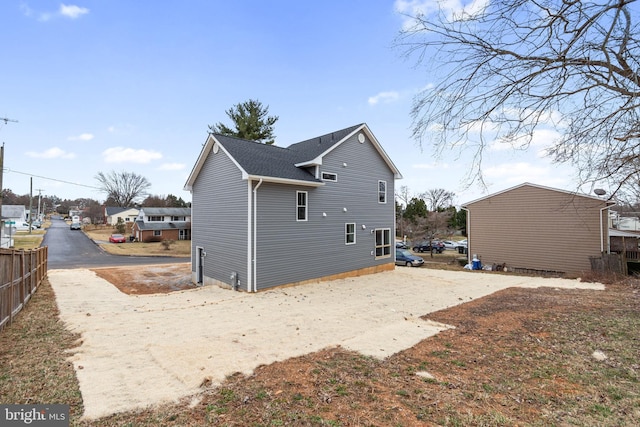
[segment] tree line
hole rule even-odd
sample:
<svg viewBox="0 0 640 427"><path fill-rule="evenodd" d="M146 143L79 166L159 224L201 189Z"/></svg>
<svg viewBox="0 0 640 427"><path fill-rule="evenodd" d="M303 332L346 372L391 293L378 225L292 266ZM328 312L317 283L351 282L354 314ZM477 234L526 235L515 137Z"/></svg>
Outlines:
<svg viewBox="0 0 640 427"><path fill-rule="evenodd" d="M411 240L431 240L453 235L459 233L466 236L466 211L457 209L453 204L455 193L442 189L431 189L423 193L415 195L410 194L408 187L400 186L396 195L396 232L400 238L406 237Z"/></svg>

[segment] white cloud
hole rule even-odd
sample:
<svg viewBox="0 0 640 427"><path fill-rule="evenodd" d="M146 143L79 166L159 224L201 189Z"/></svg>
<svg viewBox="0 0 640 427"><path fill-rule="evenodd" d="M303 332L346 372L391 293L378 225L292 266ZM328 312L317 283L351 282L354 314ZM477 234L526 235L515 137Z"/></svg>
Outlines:
<svg viewBox="0 0 640 427"><path fill-rule="evenodd" d="M419 23L414 19L418 17L426 18L439 12L441 12L447 20L461 19L467 17L476 15L484 10L488 5L491 0L408 0L395 0L394 7L397 13L403 15L403 28L408 29Z"/></svg>
<svg viewBox="0 0 640 427"><path fill-rule="evenodd" d="M185 164L179 163L166 163L161 165L158 169L159 170L168 171L172 171L181 170L185 168Z"/></svg>
<svg viewBox="0 0 640 427"><path fill-rule="evenodd" d="M103 159L108 163L137 163L144 164L149 163L154 160L162 159L162 154L153 150L137 149L121 147L113 147L102 152Z"/></svg>
<svg viewBox="0 0 640 427"><path fill-rule="evenodd" d="M83 15L87 14L91 11L87 8L74 5L69 5L61 4L57 12L36 12L25 2L21 2L19 7L24 15L28 17L35 16L38 21L45 22L57 17L63 17L71 19L77 19Z"/></svg>
<svg viewBox="0 0 640 427"><path fill-rule="evenodd" d="M57 147L54 147L41 152L29 151L25 153L28 156L34 158L52 159L56 158L67 159L72 159L77 156L73 153L69 153Z"/></svg>
<svg viewBox="0 0 640 427"><path fill-rule="evenodd" d="M72 136L67 139L70 141L89 141L93 139L94 139L94 135L90 133L83 133L81 134L76 136Z"/></svg>
<svg viewBox="0 0 640 427"><path fill-rule="evenodd" d="M400 95L397 91L387 91L385 92L381 92L374 96L368 98L369 105L375 105L381 102L388 103L396 101L399 99Z"/></svg>
<svg viewBox="0 0 640 427"><path fill-rule="evenodd" d="M89 9L81 7L74 5L67 5L61 4L59 11L60 15L73 19L76 19L81 16L89 13Z"/></svg>
<svg viewBox="0 0 640 427"><path fill-rule="evenodd" d="M503 163L495 166L484 168L483 171L485 178L489 179L497 185L499 183L500 188L507 188L527 182L557 188L566 188L569 184L571 180L566 171L561 168L554 168L547 165L536 165L526 162L516 162L512 163Z"/></svg>

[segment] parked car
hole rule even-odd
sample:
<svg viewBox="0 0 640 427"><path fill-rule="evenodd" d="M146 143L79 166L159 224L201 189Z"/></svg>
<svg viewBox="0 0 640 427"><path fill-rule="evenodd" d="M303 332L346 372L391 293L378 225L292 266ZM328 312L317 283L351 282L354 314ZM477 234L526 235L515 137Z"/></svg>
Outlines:
<svg viewBox="0 0 640 427"><path fill-rule="evenodd" d="M79 222L73 222L72 224L71 222L70 229L73 230L81 230L81 223Z"/></svg>
<svg viewBox="0 0 640 427"><path fill-rule="evenodd" d="M20 225L17 225L16 228L18 230L28 230L31 228L31 230L35 230L37 227L34 225L33 224L30 226L28 222L24 222Z"/></svg>
<svg viewBox="0 0 640 427"><path fill-rule="evenodd" d="M120 234L112 234L111 236L110 234L109 241L111 243L125 243L126 241L126 239L124 235Z"/></svg>
<svg viewBox="0 0 640 427"><path fill-rule="evenodd" d="M395 243L395 247L401 249L408 249L408 245L401 241L396 241Z"/></svg>
<svg viewBox="0 0 640 427"><path fill-rule="evenodd" d="M415 267L419 267L424 264L424 260L420 257L412 254L406 249L396 248L396 253L395 264L398 265L410 266Z"/></svg>
<svg viewBox="0 0 640 427"><path fill-rule="evenodd" d="M442 242L445 248L445 249L449 249L454 250L459 246L458 243L459 242L448 240L443 240Z"/></svg>
<svg viewBox="0 0 640 427"><path fill-rule="evenodd" d="M430 241L424 241L417 244L412 247L414 252L431 252L433 244L433 252L439 253L443 252L445 248L443 242L433 240L430 245Z"/></svg>

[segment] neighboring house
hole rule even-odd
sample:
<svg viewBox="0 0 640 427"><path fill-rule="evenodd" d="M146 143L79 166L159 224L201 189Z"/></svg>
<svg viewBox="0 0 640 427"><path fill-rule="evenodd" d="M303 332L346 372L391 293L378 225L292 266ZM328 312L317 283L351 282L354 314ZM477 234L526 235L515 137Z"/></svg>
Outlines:
<svg viewBox="0 0 640 427"><path fill-rule="evenodd" d="M637 217L620 217L616 219L616 223L617 229L627 231L640 231L640 219Z"/></svg>
<svg viewBox="0 0 640 427"><path fill-rule="evenodd" d="M139 209L135 208L115 207L105 207L104 211L105 223L114 226L118 223L118 219L122 219L125 224L132 223L137 219L139 213Z"/></svg>
<svg viewBox="0 0 640 427"><path fill-rule="evenodd" d="M477 254L484 266L504 265L511 271L550 273L571 276L576 276L591 269L590 257L597 257L609 252L608 219L608 208L615 203L594 196L584 195L527 183L466 203L462 207L467 210L468 252L470 260Z"/></svg>
<svg viewBox="0 0 640 427"><path fill-rule="evenodd" d="M8 222L12 221L17 224L21 224L28 221L28 213L26 208L22 205L2 205L1 210L1 216L3 221Z"/></svg>
<svg viewBox="0 0 640 427"><path fill-rule="evenodd" d="M611 253L616 253L621 255L622 266L622 274L636 274L640 273L640 232L634 232L624 231L617 229L609 229L610 241L610 249Z"/></svg>
<svg viewBox="0 0 640 427"><path fill-rule="evenodd" d="M191 210L188 208L165 208L145 207L140 209L132 228L132 234L137 241L148 242L167 240L191 240Z"/></svg>
<svg viewBox="0 0 640 427"><path fill-rule="evenodd" d="M194 283L206 285L213 284L254 292L276 286L358 275L394 269L394 249L395 221L394 183L401 175L366 124L360 124L283 148L216 134L209 135L184 188L192 193L192 279Z"/></svg>
<svg viewBox="0 0 640 427"><path fill-rule="evenodd" d="M16 229L20 227L23 223L27 221L27 209L21 205L2 205L0 211L0 248L8 248L13 246L13 241L12 236ZM12 221L14 225L9 225Z"/></svg>

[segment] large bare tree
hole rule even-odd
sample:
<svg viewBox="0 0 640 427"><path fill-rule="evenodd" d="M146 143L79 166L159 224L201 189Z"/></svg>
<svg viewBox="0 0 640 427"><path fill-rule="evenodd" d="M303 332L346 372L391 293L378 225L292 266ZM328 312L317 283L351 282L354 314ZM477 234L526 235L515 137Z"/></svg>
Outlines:
<svg viewBox="0 0 640 427"><path fill-rule="evenodd" d="M429 211L439 211L451 207L453 203L455 197L455 193L446 190L441 188L435 189L430 189L423 193L422 198L426 201Z"/></svg>
<svg viewBox="0 0 640 427"><path fill-rule="evenodd" d="M107 198L114 202L118 207L131 207L132 203L143 198L146 194L146 190L151 187L150 182L144 177L132 172L121 171L121 172L112 171L107 174L100 172L96 175L95 179L99 182L101 191L107 194Z"/></svg>
<svg viewBox="0 0 640 427"><path fill-rule="evenodd" d="M615 192L624 187L640 171L640 34L637 24L640 13L640 5L634 0L581 1L577 0L473 0L463 8L444 8L459 2L428 1L419 2L396 1L398 8L413 5L413 10L402 10L409 18L396 43L409 56L430 67L432 84L416 97L413 111L414 135L422 144L433 143L437 154L455 147L474 150L473 165L469 180L483 183L482 162L489 144L498 143L521 149L529 148L537 130L552 129L560 133L556 139L547 141L545 153L556 162L572 164L579 172L580 184L608 185Z"/></svg>

